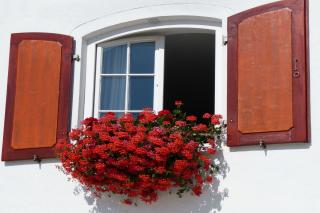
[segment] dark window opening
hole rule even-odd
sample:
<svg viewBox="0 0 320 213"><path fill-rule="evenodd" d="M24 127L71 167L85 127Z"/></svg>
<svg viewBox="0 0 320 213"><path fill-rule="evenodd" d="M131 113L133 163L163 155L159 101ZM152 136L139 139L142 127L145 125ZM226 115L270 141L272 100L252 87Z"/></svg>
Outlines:
<svg viewBox="0 0 320 213"><path fill-rule="evenodd" d="M214 113L214 99L215 89L214 85L215 71L215 38L214 34L176 34L166 36L165 41L165 60L164 83L164 109L174 109L174 100L182 100L184 103L183 110L190 114L196 115L200 118L204 112Z"/></svg>

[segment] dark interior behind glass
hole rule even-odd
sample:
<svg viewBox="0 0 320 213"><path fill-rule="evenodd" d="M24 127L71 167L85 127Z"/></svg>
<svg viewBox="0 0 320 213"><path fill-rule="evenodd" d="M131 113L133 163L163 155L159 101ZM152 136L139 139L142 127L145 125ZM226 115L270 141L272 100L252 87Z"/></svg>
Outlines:
<svg viewBox="0 0 320 213"><path fill-rule="evenodd" d="M165 62L164 85L164 109L174 109L174 100L182 100L184 103L183 109L190 114L201 116L204 112L214 113L214 99L215 58L215 38L214 34L178 34L165 36Z"/></svg>

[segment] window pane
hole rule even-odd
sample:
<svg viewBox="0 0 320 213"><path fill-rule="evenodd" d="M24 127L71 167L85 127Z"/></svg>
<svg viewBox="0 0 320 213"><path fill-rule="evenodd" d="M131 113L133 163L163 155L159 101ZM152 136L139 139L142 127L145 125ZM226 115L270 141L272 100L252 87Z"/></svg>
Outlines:
<svg viewBox="0 0 320 213"><path fill-rule="evenodd" d="M130 73L154 73L154 67L155 43L153 42L144 42L142 43L137 43L131 44L130 55Z"/></svg>
<svg viewBox="0 0 320 213"><path fill-rule="evenodd" d="M102 77L101 80L101 84L100 105L100 109L103 110L124 110L125 108L125 77L121 77L117 76L118 77Z"/></svg>
<svg viewBox="0 0 320 213"><path fill-rule="evenodd" d="M125 73L126 73L126 69L127 49L127 45L122 45L118 46L105 48L103 48L103 53L102 72L104 74Z"/></svg>
<svg viewBox="0 0 320 213"><path fill-rule="evenodd" d="M115 112L115 116L118 118L124 114L124 112ZM105 114L108 112L100 112L99 114L99 118L100 118Z"/></svg>
<svg viewBox="0 0 320 213"><path fill-rule="evenodd" d="M142 77L132 76L134 77L130 77L130 81L129 86L130 87L129 92L129 110L140 110L144 108L153 108L153 96L154 82L154 78L152 77Z"/></svg>
<svg viewBox="0 0 320 213"><path fill-rule="evenodd" d="M134 118L137 119L139 115L140 112L132 112Z"/></svg>

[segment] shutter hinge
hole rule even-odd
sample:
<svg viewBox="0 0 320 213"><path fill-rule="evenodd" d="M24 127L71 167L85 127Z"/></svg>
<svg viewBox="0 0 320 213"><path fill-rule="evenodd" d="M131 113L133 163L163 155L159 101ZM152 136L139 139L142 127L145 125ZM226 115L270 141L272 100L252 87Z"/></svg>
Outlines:
<svg viewBox="0 0 320 213"><path fill-rule="evenodd" d="M261 139L260 138L259 145L263 150L266 150L267 149L267 145L266 145L265 141L264 141Z"/></svg>
<svg viewBox="0 0 320 213"><path fill-rule="evenodd" d="M39 165L40 170L41 168L41 164L42 160L38 155L34 154L33 159L33 161L38 163Z"/></svg>
<svg viewBox="0 0 320 213"><path fill-rule="evenodd" d="M74 61L78 61L79 63L80 59L80 56L76 54L75 54L73 55L72 56L72 60Z"/></svg>
<svg viewBox="0 0 320 213"><path fill-rule="evenodd" d="M228 44L228 40L227 36L222 36L223 46L224 44L224 46Z"/></svg>

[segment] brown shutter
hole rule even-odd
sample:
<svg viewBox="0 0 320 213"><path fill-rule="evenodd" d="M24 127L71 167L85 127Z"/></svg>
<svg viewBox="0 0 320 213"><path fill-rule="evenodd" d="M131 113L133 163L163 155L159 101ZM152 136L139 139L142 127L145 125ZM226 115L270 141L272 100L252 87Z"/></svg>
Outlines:
<svg viewBox="0 0 320 213"><path fill-rule="evenodd" d="M69 36L49 33L16 33L11 35L9 67L7 90L6 110L5 119L2 155L2 161L32 159L36 156L40 158L50 158L55 156L52 148L58 140L66 136L68 130L70 117L71 94L72 64L73 38Z"/></svg>
<svg viewBox="0 0 320 213"><path fill-rule="evenodd" d="M284 0L254 8L229 17L228 22L228 146L252 145L262 143L275 143L308 142L308 79L306 54L306 3L302 0Z"/></svg>

